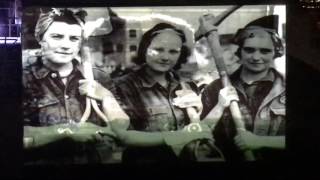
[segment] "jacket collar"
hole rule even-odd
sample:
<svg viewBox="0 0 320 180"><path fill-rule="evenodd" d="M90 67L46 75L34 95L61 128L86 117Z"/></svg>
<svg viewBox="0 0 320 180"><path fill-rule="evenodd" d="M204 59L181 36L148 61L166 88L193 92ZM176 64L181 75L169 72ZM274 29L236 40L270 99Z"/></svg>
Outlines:
<svg viewBox="0 0 320 180"><path fill-rule="evenodd" d="M273 68L271 68L269 72L273 74L274 78L273 84L272 88L268 94L264 99L261 104L258 110L258 112L267 104L275 98L279 96L285 92L285 79L283 75ZM241 68L239 68L235 73L230 76L231 81L233 82L236 89L237 89L246 97L245 92L241 83L242 83L240 77ZM270 78L265 78L268 79Z"/></svg>
<svg viewBox="0 0 320 180"><path fill-rule="evenodd" d="M271 89L269 93L264 99L260 106L258 111L275 98L279 96L285 92L285 80L283 76L275 70L273 70L274 74L275 74L275 78L272 89Z"/></svg>
<svg viewBox="0 0 320 180"><path fill-rule="evenodd" d="M275 81L275 75L273 71L271 70L273 69L270 69L267 74L266 76L259 80L254 82L250 82L246 81L240 76L241 81L244 83L248 84L248 85L252 84L256 82L268 81L273 82Z"/></svg>
<svg viewBox="0 0 320 180"><path fill-rule="evenodd" d="M148 74L146 70L147 66L145 65L139 69L137 73L141 83L142 87L147 88L151 88L155 86L156 84L160 84L150 76ZM179 84L179 78L177 74L172 71L170 71L166 73L166 78L170 83Z"/></svg>
<svg viewBox="0 0 320 180"><path fill-rule="evenodd" d="M53 72L57 73L57 72L52 70L48 67L46 67L43 63L41 58L39 57L33 66L31 66L32 73L33 73L36 79L42 79L46 77L49 73L53 73ZM82 66L80 66L78 61L76 60L72 60L73 66L75 70L75 68L80 71L83 76L83 70Z"/></svg>

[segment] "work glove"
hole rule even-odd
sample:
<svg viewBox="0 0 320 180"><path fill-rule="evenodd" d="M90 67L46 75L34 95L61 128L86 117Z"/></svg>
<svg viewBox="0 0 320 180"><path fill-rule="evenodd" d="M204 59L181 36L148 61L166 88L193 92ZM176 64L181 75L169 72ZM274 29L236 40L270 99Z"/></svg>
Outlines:
<svg viewBox="0 0 320 180"><path fill-rule="evenodd" d="M195 39L198 40L203 37L207 36L213 31L218 31L217 26L215 26L217 20L213 14L207 14L200 17L199 18L199 24L200 24L198 29L195 33Z"/></svg>
<svg viewBox="0 0 320 180"><path fill-rule="evenodd" d="M175 92L177 96L177 97L173 99L172 104L180 108L186 108L193 107L199 112L201 112L203 108L201 100L201 97L194 92L194 91L186 89L182 90L178 90Z"/></svg>
<svg viewBox="0 0 320 180"><path fill-rule="evenodd" d="M107 89L104 87L99 83L97 81L85 79L81 79L83 80L79 80L79 91L81 95L84 95L97 100L101 101L106 97L114 97L112 93Z"/></svg>
<svg viewBox="0 0 320 180"><path fill-rule="evenodd" d="M233 101L239 101L239 98L237 92L235 88L231 86L228 86L220 90L218 100L218 104L223 107L225 108L230 106L230 103Z"/></svg>

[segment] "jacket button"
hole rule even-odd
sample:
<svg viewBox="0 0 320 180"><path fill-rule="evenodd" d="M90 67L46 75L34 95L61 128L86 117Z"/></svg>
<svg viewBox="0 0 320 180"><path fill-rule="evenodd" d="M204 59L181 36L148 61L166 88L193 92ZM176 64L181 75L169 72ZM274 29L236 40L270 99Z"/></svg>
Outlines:
<svg viewBox="0 0 320 180"><path fill-rule="evenodd" d="M57 76L57 74L55 73L51 73L51 77L54 78L58 77Z"/></svg>

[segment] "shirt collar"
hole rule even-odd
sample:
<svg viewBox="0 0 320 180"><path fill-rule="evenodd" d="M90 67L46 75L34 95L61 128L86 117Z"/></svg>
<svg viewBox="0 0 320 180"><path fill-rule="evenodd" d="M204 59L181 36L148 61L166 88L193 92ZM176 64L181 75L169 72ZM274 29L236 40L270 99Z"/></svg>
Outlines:
<svg viewBox="0 0 320 180"><path fill-rule="evenodd" d="M146 65L143 65L138 71L138 78L140 79L142 87L149 88L153 87L154 86L159 83L150 76L147 74L146 69ZM173 72L174 71L168 71L170 72L166 73L166 79L171 83L179 84L179 79L178 75Z"/></svg>
<svg viewBox="0 0 320 180"><path fill-rule="evenodd" d="M41 58L38 58L34 66L32 66L32 71L35 77L35 78L40 79L42 79L46 77L49 73L53 73L53 72L57 73L57 72L52 70L44 65ZM79 66L79 62L76 60L72 60L73 66L73 67L77 67L75 68L77 69L81 72L84 72L81 70L81 66Z"/></svg>
<svg viewBox="0 0 320 180"><path fill-rule="evenodd" d="M275 78L275 75L272 69L273 68L270 68L267 74L266 75L266 76L259 80L258 81L250 82L245 81L240 75L242 73L238 72L239 74L238 73L239 77L238 75L240 81L244 83L249 85L254 83L261 82L274 82Z"/></svg>

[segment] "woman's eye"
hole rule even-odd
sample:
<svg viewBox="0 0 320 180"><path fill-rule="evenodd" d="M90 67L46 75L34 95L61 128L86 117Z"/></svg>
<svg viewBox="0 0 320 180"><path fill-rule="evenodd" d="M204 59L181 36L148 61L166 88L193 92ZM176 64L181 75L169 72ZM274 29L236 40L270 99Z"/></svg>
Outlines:
<svg viewBox="0 0 320 180"><path fill-rule="evenodd" d="M63 37L63 35L57 34L52 34L51 37L52 38L56 40L62 39Z"/></svg>
<svg viewBox="0 0 320 180"><path fill-rule="evenodd" d="M272 52L272 50L267 48L261 48L260 51L262 54L268 54Z"/></svg>
<svg viewBox="0 0 320 180"><path fill-rule="evenodd" d="M173 54L177 54L180 53L180 50L169 50L169 53Z"/></svg>
<svg viewBox="0 0 320 180"><path fill-rule="evenodd" d="M244 47L243 50L247 53L251 53L255 52L255 48L249 47Z"/></svg>
<svg viewBox="0 0 320 180"><path fill-rule="evenodd" d="M164 48L154 48L155 51L159 52L163 52L164 50Z"/></svg>
<svg viewBox="0 0 320 180"><path fill-rule="evenodd" d="M70 39L73 43L74 42L80 41L81 38L77 36L74 36L70 37Z"/></svg>

